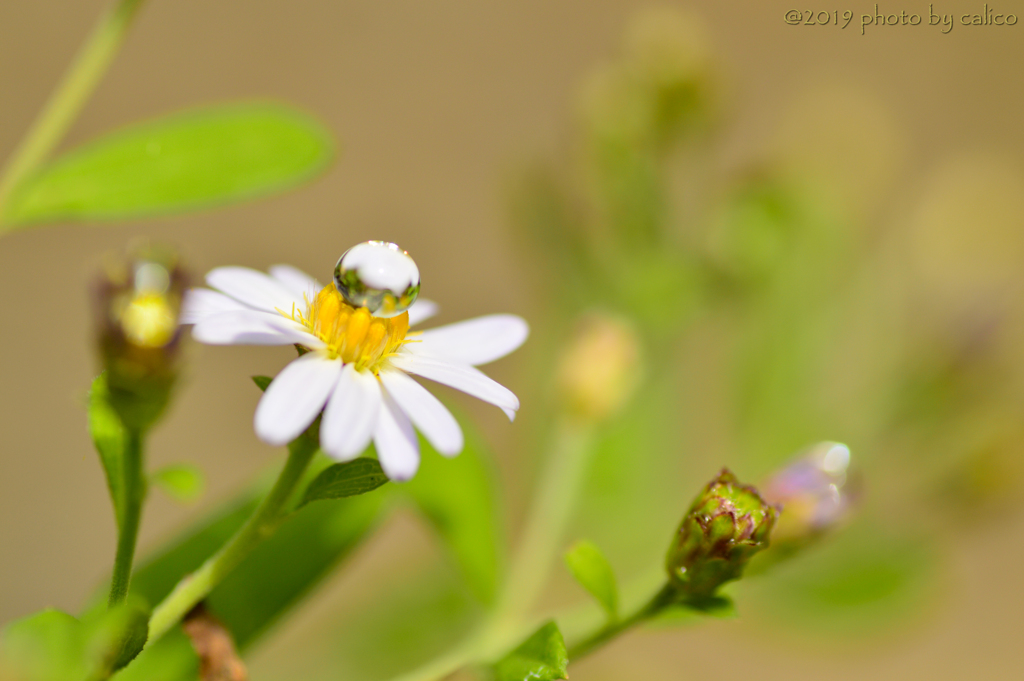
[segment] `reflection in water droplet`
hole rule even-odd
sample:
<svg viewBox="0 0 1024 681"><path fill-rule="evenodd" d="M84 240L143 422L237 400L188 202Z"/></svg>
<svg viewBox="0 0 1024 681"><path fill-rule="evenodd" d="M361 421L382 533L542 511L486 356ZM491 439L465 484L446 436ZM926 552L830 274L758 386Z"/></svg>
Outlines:
<svg viewBox="0 0 1024 681"><path fill-rule="evenodd" d="M373 315L379 317L394 317L407 310L417 298L421 286L418 268L408 253L395 244L381 241L369 241L356 245L345 252L337 262L334 275L335 286L348 304L365 308Z"/></svg>

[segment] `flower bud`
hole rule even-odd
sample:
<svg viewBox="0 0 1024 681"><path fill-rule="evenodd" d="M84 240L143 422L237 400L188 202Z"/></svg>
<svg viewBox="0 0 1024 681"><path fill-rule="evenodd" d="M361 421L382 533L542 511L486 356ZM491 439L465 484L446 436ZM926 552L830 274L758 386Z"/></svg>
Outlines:
<svg viewBox="0 0 1024 681"><path fill-rule="evenodd" d="M775 472L760 487L764 498L783 509L773 535L773 554L778 558L784 557L840 525L848 518L859 497L859 485L849 476L850 450L846 445L834 442L821 442L808 449L785 467Z"/></svg>
<svg viewBox="0 0 1024 681"><path fill-rule="evenodd" d="M728 469L723 469L719 475L708 484L692 505L677 531L677 535L668 552L666 564L670 578L680 591L690 597L709 597L724 583L739 578L750 558L769 545L769 537L778 516L778 509L765 501L754 487L742 485Z"/></svg>
<svg viewBox="0 0 1024 681"><path fill-rule="evenodd" d="M613 414L622 407L634 391L640 372L640 344L632 327L624 321L602 314L595 313L584 318L561 359L558 375L560 388L567 410L574 415L588 420L599 421Z"/></svg>
<svg viewBox="0 0 1024 681"><path fill-rule="evenodd" d="M126 426L138 429L148 428L157 420L165 408L178 372L180 333L178 318L185 285L185 275L172 251L145 247L126 260L109 260L97 285L95 294L99 353L106 373L111 404Z"/></svg>

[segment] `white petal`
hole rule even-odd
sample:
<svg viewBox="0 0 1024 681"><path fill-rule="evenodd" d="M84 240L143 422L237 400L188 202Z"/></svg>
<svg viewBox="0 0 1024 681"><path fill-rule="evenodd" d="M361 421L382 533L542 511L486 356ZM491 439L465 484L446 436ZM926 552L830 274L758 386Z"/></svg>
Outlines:
<svg viewBox="0 0 1024 681"><path fill-rule="evenodd" d="M223 312L253 309L232 298L219 292L203 288L193 288L186 291L182 303L181 312L179 318L179 324L193 324L211 315Z"/></svg>
<svg viewBox="0 0 1024 681"><path fill-rule="evenodd" d="M344 368L325 409L320 431L321 446L328 455L340 461L353 459L363 452L369 444L378 420L382 397L379 383L372 372L359 372L353 364L347 364Z"/></svg>
<svg viewBox="0 0 1024 681"><path fill-rule="evenodd" d="M443 455L453 456L461 452L464 443L461 428L455 419L443 404L425 388L403 372L393 370L380 372L380 380L388 393L433 446Z"/></svg>
<svg viewBox="0 0 1024 681"><path fill-rule="evenodd" d="M477 318L424 331L419 338L420 342L408 344L407 351L413 354L421 354L462 364L476 365L488 363L506 355L518 348L527 338L529 331L527 323L518 316L506 314L496 314Z"/></svg>
<svg viewBox="0 0 1024 681"><path fill-rule="evenodd" d="M300 270L289 265L274 265L269 268L269 272L272 277L282 284L294 295L298 296L298 300L302 300L305 294L310 301L323 288L316 280Z"/></svg>
<svg viewBox="0 0 1024 681"><path fill-rule="evenodd" d="M308 353L288 364L271 383L258 404L255 414L254 423L257 436L271 445L283 445L293 440L311 424L327 400L337 381L343 362L315 353Z"/></svg>
<svg viewBox="0 0 1024 681"><path fill-rule="evenodd" d="M242 310L213 314L197 322L193 328L193 337L199 342L218 345L239 344L262 345L279 345L300 344L313 349L323 348L324 344L321 340L307 331L303 326L276 313L270 313L253 310Z"/></svg>
<svg viewBox="0 0 1024 681"><path fill-rule="evenodd" d="M280 282L264 273L253 269L242 267L219 267L206 274L206 282L212 287L252 307L269 312L277 310L290 313L294 305L304 305L301 297L293 293Z"/></svg>
<svg viewBox="0 0 1024 681"><path fill-rule="evenodd" d="M425 299L418 298L410 307L408 311L409 315L409 325L413 326L426 320L437 314L439 308L435 302Z"/></svg>
<svg viewBox="0 0 1024 681"><path fill-rule="evenodd" d="M383 393L383 399L373 436L380 463L385 473L391 480L398 481L408 480L415 475L419 465L418 441L410 421L389 395Z"/></svg>
<svg viewBox="0 0 1024 681"><path fill-rule="evenodd" d="M501 408L512 421L515 417L515 413L519 407L519 400L513 393L473 367L461 365L438 359L405 353L400 353L389 361L394 367L455 388Z"/></svg>

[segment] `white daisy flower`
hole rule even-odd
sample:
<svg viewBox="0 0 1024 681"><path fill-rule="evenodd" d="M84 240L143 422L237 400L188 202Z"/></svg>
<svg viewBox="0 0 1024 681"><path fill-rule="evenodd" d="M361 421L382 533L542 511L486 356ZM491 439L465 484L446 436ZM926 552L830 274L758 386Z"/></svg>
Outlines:
<svg viewBox="0 0 1024 681"><path fill-rule="evenodd" d="M416 299L420 277L412 258L392 244L370 241L350 249L337 263L335 282L323 287L311 277L287 264L270 267L269 274L243 267L220 267L208 273L205 281L212 289L191 289L184 300L181 324L193 324L193 338L206 344L297 345L310 350L286 366L272 382L256 408L254 423L258 437L271 445L285 445L299 435L323 412L319 441L324 452L340 462L355 459L373 441L383 470L393 480L409 480L419 468L419 451L414 425L441 454L454 457L463 447L463 431L445 406L408 374L436 381L498 406L513 420L520 403L513 393L473 367L507 355L521 345L528 335L528 324L518 316L505 314L490 315L420 332L408 328L436 314L436 304Z"/></svg>

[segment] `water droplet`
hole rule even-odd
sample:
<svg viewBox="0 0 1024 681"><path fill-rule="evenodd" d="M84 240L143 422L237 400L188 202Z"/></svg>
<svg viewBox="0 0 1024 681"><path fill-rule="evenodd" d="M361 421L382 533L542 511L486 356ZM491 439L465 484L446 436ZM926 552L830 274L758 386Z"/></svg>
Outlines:
<svg viewBox="0 0 1024 681"><path fill-rule="evenodd" d="M357 245L346 251L337 262L334 275L335 286L347 302L354 307L364 307L373 315L379 317L394 317L407 310L417 298L420 287L419 271L413 259L396 244L382 241L369 241Z"/></svg>

